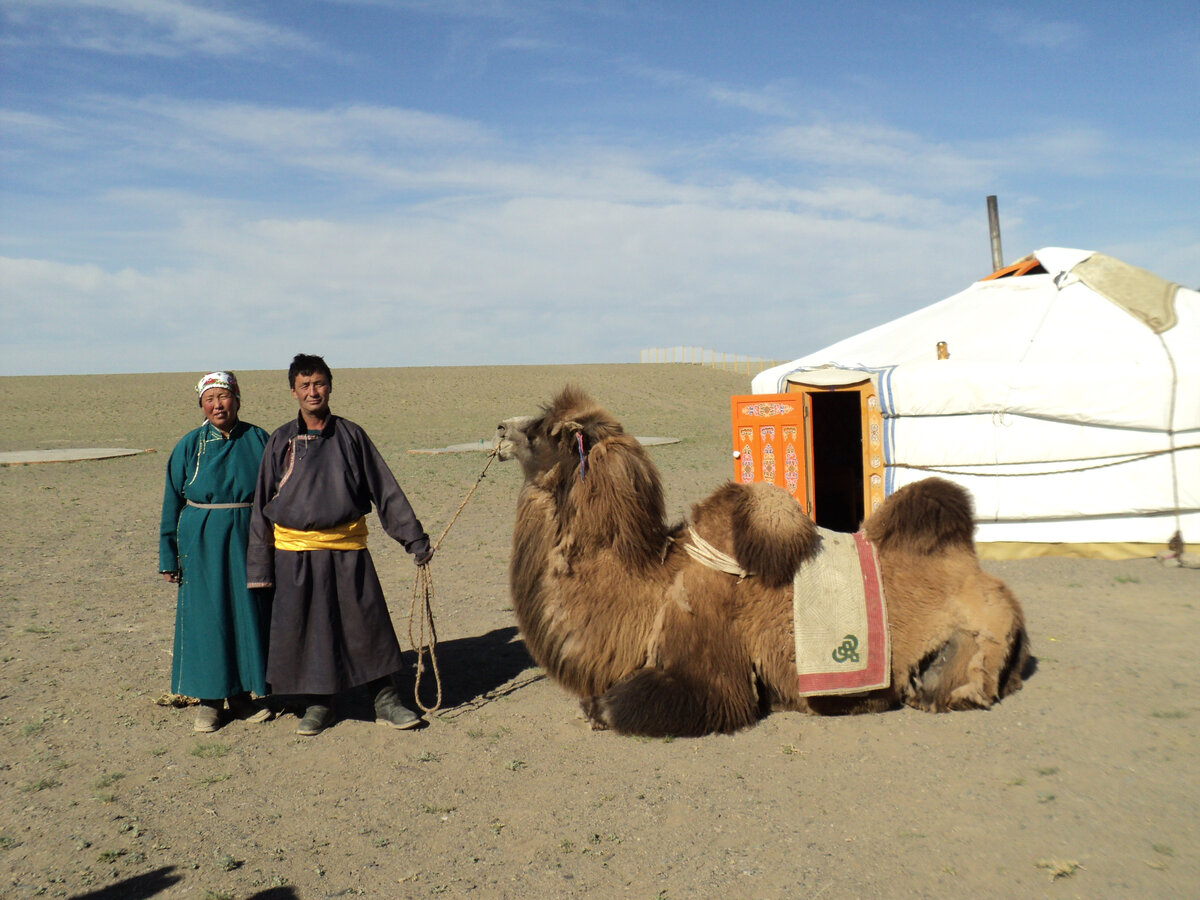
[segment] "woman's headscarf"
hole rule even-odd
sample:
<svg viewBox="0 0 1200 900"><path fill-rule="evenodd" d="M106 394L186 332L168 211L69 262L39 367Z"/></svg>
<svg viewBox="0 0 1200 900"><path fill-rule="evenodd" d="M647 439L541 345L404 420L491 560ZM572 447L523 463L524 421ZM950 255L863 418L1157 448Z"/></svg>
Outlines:
<svg viewBox="0 0 1200 900"><path fill-rule="evenodd" d="M216 371L203 376L198 383L196 389L198 397L202 397L206 390L214 388L222 388L228 390L240 401L240 391L236 377L232 372Z"/></svg>

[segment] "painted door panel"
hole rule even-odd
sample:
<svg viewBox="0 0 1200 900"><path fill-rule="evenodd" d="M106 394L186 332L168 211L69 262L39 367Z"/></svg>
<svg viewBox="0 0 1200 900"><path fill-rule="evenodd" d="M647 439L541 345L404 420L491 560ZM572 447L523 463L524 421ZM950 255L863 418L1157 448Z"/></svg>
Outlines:
<svg viewBox="0 0 1200 900"><path fill-rule="evenodd" d="M794 496L811 518L815 513L811 488L812 480L808 462L811 458L811 436L808 429L810 403L807 396L794 394L736 396L731 398L734 466L734 480L745 483L764 482L775 484Z"/></svg>

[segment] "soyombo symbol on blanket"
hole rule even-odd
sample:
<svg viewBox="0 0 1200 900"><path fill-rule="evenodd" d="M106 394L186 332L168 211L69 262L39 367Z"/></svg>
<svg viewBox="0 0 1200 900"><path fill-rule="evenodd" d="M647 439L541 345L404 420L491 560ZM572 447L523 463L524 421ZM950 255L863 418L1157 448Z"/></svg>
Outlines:
<svg viewBox="0 0 1200 900"><path fill-rule="evenodd" d="M889 688L891 682L890 641L886 602L874 549L861 532L852 535L819 529L820 540L817 551L799 567L793 581L793 611L799 696L805 697L856 694Z"/></svg>

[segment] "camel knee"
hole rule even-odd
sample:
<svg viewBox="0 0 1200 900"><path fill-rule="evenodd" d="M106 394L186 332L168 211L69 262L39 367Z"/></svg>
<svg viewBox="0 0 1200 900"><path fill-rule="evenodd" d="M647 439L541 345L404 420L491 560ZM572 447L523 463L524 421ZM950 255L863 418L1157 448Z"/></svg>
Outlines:
<svg viewBox="0 0 1200 900"><path fill-rule="evenodd" d="M719 692L712 681L699 682L675 670L649 667L640 670L615 685L596 700L599 712L597 718L617 732L651 737L694 737L716 732L732 732L753 724L758 718L757 700L748 680L744 691Z"/></svg>

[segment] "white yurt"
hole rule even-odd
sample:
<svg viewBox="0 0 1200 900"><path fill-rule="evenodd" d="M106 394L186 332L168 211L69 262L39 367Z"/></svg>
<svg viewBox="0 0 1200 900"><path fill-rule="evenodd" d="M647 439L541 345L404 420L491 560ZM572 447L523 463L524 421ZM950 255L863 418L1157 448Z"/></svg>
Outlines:
<svg viewBox="0 0 1200 900"><path fill-rule="evenodd" d="M823 462L812 458L823 428L860 429L850 442L835 440L827 454L843 459L861 445L863 458L850 477L861 498L855 512L865 516L885 496L910 482L935 474L963 484L974 496L981 554L998 557L1060 554L1120 558L1155 555L1178 534L1194 551L1200 543L1200 294L1100 253L1048 247L946 299L758 375L752 382L753 398L734 398L735 456L739 456L738 407L760 414L769 396L814 404L793 467L801 471L789 484L822 483ZM852 392L851 414L822 414L828 393ZM745 427L740 445L752 459L756 450ZM767 480L746 461L742 480Z"/></svg>

